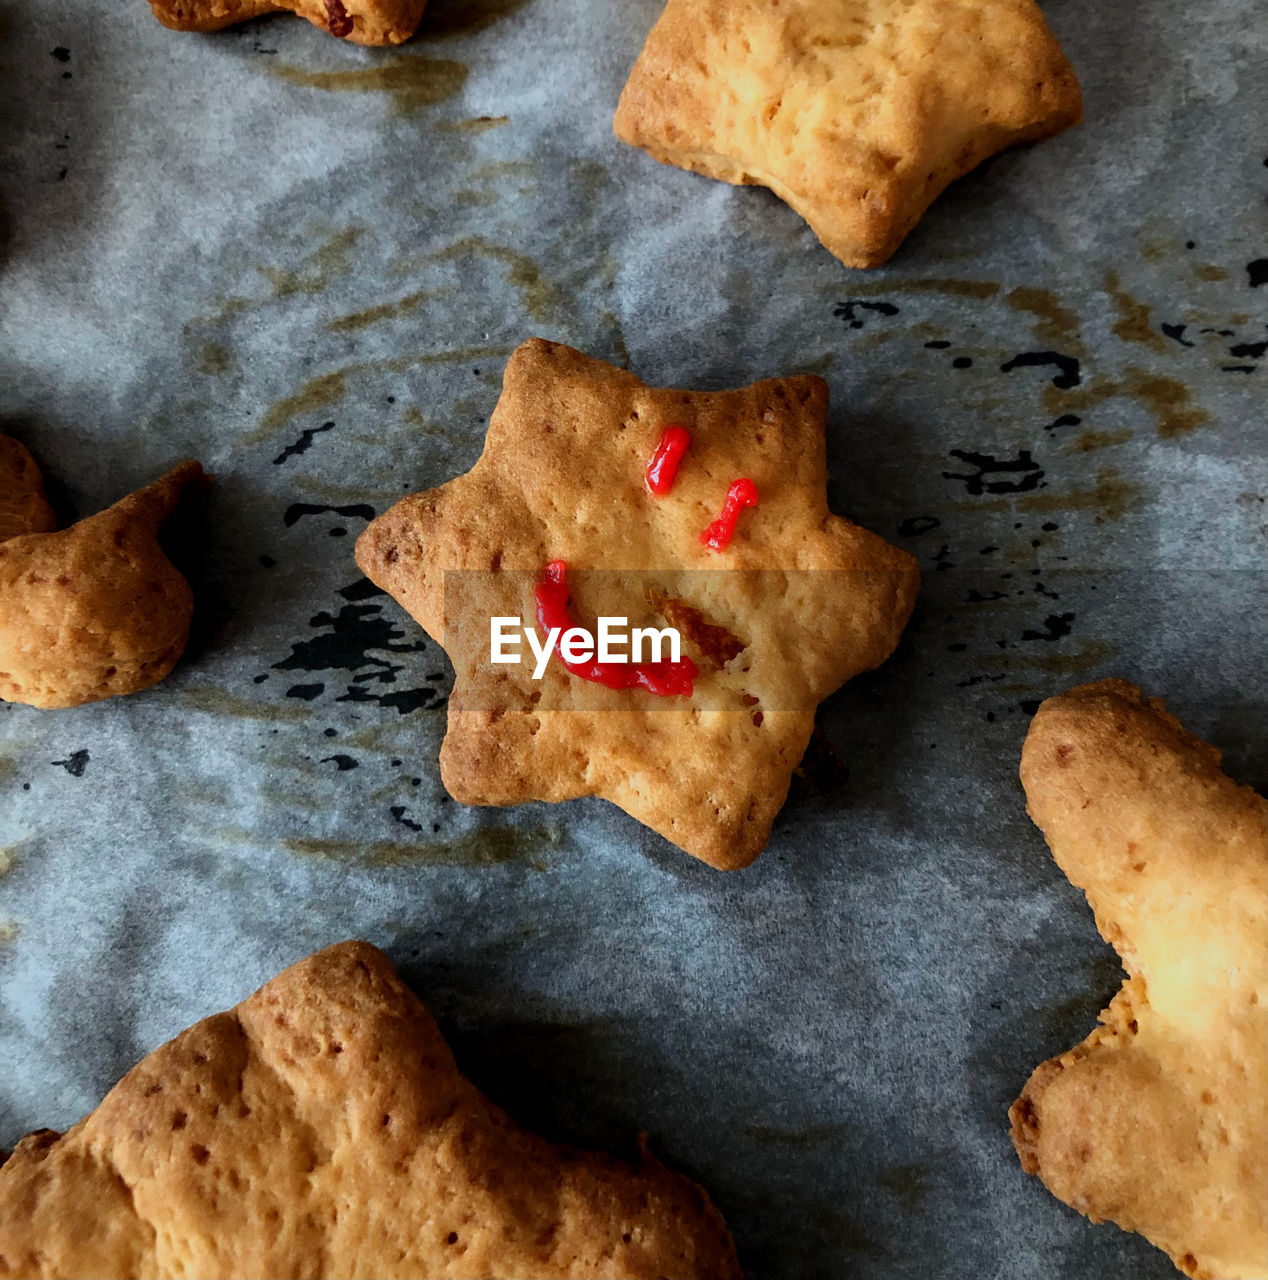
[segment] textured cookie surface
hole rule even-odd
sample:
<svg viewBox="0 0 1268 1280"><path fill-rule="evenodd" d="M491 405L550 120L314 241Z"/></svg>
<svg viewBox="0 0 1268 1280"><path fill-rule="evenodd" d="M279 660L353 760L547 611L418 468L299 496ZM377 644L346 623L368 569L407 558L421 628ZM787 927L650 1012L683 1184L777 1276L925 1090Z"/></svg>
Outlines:
<svg viewBox="0 0 1268 1280"><path fill-rule="evenodd" d="M0 1171L0 1277L325 1277L403 1277L666 1277L729 1280L740 1275L729 1233L702 1189L647 1157L639 1166L551 1144L521 1130L461 1075L432 1018L400 981L385 955L367 944L351 942L329 948L289 968L236 1008L198 1023L139 1063L87 1118L61 1136L48 1131L26 1137Z"/></svg>
<svg viewBox="0 0 1268 1280"><path fill-rule="evenodd" d="M23 534L49 532L56 528L55 516L46 498L40 470L29 452L19 441L0 433L0 542Z"/></svg>
<svg viewBox="0 0 1268 1280"><path fill-rule="evenodd" d="M1147 701L1134 686L1113 680L1078 688L1041 705L1025 744L1021 772L1030 810L1065 874L1086 893L1102 934L1117 950L1129 976L1085 1042L1037 1068L1011 1112L1013 1139L1026 1170L1039 1175L1054 1194L1096 1221L1107 1219L1140 1233L1168 1252L1184 1273L1209 1280L1260 1280L1268 1274L1268 802L1222 773L1218 751L1185 732L1158 700Z"/></svg>
<svg viewBox="0 0 1268 1280"><path fill-rule="evenodd" d="M212 31L275 12L290 11L337 37L357 44L374 46L398 44L410 39L419 23L427 0L149 0L154 14L164 26L181 31Z"/></svg>
<svg viewBox="0 0 1268 1280"><path fill-rule="evenodd" d="M829 511L826 502L826 384L814 377L769 380L736 391L701 393L648 388L634 375L565 347L533 339L511 355L482 456L470 472L438 488L406 498L369 525L357 543L357 561L368 577L391 593L449 653L457 672L440 763L445 786L461 802L502 804L600 795L716 868L742 868L761 850L809 739L817 703L849 678L881 663L893 649L912 609L919 574L911 557ZM558 558L568 565L574 617L593 629L597 616L629 616L632 625L666 625L664 603L656 619L641 612L671 598L688 653L701 668L690 698L662 697L640 690L613 690L575 678L554 658L538 683L525 665L494 667L489 664L489 615L515 616L532 625L534 576ZM643 483L644 468L668 423L685 426L693 441L670 494L654 498ZM753 480L760 505L744 513L729 547L717 554L700 540L737 476ZM740 643L730 659L702 628L687 625L682 605ZM471 592L470 610L460 609L459 587Z"/></svg>
<svg viewBox="0 0 1268 1280"><path fill-rule="evenodd" d="M730 182L766 185L802 215L829 250L849 266L874 267L889 257L944 187L994 153L1014 143L1051 137L1082 118L1077 77L1032 0L669 0L630 75L615 117L616 134L658 160Z"/></svg>
<svg viewBox="0 0 1268 1280"><path fill-rule="evenodd" d="M70 707L146 688L167 676L184 650L194 607L190 586L165 556L157 541L158 530L186 493L206 479L198 462L188 462L102 512L60 532L34 533L0 542L0 699L46 708Z"/></svg>

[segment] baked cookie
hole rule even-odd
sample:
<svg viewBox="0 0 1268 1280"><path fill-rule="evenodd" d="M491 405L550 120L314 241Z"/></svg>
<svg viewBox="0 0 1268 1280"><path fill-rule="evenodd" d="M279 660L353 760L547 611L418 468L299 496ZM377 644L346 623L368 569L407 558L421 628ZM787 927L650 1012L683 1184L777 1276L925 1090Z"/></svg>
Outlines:
<svg viewBox="0 0 1268 1280"><path fill-rule="evenodd" d="M157 541L158 529L187 493L207 479L198 462L186 462L150 485L126 497L112 507L61 532L32 533L0 543L0 699L46 708L64 708L144 689L164 678L184 651L194 604L190 586L165 556Z"/></svg>
<svg viewBox="0 0 1268 1280"><path fill-rule="evenodd" d="M616 136L661 161L729 182L767 186L802 215L828 250L850 267L873 267L888 259L942 189L989 156L1013 144L1047 138L1080 121L1082 110L1078 79L1033 0L669 0L637 61L617 107Z"/></svg>
<svg viewBox="0 0 1268 1280"><path fill-rule="evenodd" d="M30 452L19 441L0 433L0 542L22 534L50 532L56 528L54 513L46 498L41 473Z"/></svg>
<svg viewBox="0 0 1268 1280"><path fill-rule="evenodd" d="M1107 1219L1142 1234L1167 1252L1186 1275L1217 1280L1262 1280L1268 1273L1268 802L1221 772L1219 751L1184 731L1159 700L1148 700L1126 681L1107 679L1042 703L1027 737L1020 770L1031 812L1061 868L1087 895L1101 933L1116 948L1129 975L1085 1042L1037 1068L1010 1112L1013 1140L1027 1172L1037 1173L1055 1195L1096 1221Z"/></svg>
<svg viewBox="0 0 1268 1280"><path fill-rule="evenodd" d="M898 641L913 606L919 574L913 558L827 510L824 432L828 389L819 377L773 379L730 392L650 389L632 374L558 344L532 338L510 357L482 455L472 470L441 487L405 498L369 525L356 544L357 563L371 580L391 593L449 653L457 674L440 761L443 782L455 799L475 805L602 796L714 868L740 869L760 853L811 735L817 703L850 678L883 662ZM531 655L518 666L490 662L490 618L511 616L544 637L551 613L564 620L627 617L631 626L676 626L683 640L681 664L632 674L583 671L552 657L540 679L531 677ZM679 432L690 441L684 454L670 447Z"/></svg>
<svg viewBox="0 0 1268 1280"><path fill-rule="evenodd" d="M152 11L160 23L174 30L208 32L276 12L290 11L337 37L356 44L371 46L394 45L408 40L418 27L427 0L150 0Z"/></svg>
<svg viewBox="0 0 1268 1280"><path fill-rule="evenodd" d="M46 1130L26 1137L0 1171L0 1277L27 1280L61 1277L403 1277L598 1277L730 1280L740 1274L731 1237L703 1189L647 1156L635 1167L603 1155L559 1147L522 1130L462 1077L432 1018L400 980L385 955L366 943L348 941L292 965L236 1008L198 1023L140 1062L89 1116L62 1135Z"/></svg>

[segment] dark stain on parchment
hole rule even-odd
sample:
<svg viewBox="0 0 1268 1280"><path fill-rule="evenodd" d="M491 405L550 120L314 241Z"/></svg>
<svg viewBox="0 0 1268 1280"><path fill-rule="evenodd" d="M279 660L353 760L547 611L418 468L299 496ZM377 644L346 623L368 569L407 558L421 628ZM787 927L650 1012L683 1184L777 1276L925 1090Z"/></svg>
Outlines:
<svg viewBox="0 0 1268 1280"><path fill-rule="evenodd" d="M403 805L390 806L390 815L394 821L414 832L420 832L424 829L422 824L406 817L407 806Z"/></svg>
<svg viewBox="0 0 1268 1280"><path fill-rule="evenodd" d="M1072 612L1065 612L1059 615L1049 615L1044 622L1042 631L1027 629L1022 632L1021 639L1025 641L1037 641L1052 642L1060 639L1070 634L1072 625L1076 615Z"/></svg>
<svg viewBox="0 0 1268 1280"><path fill-rule="evenodd" d="M363 519L367 521L375 519L375 509L368 504L360 503L341 506L329 506L305 503L294 503L289 506L284 514L283 521L285 527L291 527L304 517L325 514L335 514L342 517Z"/></svg>
<svg viewBox="0 0 1268 1280"><path fill-rule="evenodd" d="M90 754L88 750L82 749L71 753L67 759L51 761L53 765L63 767L70 776L77 778L82 777L90 760Z"/></svg>
<svg viewBox="0 0 1268 1280"><path fill-rule="evenodd" d="M1021 450L1015 458L998 459L994 455L954 449L949 454L975 470L967 474L943 472L943 478L963 482L969 495L1023 493L1032 491L1041 486L1045 472L1033 459L1029 450ZM992 476L1009 477L1002 479L988 479Z"/></svg>
<svg viewBox="0 0 1268 1280"><path fill-rule="evenodd" d="M899 314L899 306L885 301L868 301L861 299L847 299L837 304L833 310L833 315L843 320L849 329L863 329L869 313L881 316L890 317Z"/></svg>
<svg viewBox="0 0 1268 1280"><path fill-rule="evenodd" d="M329 431L335 427L335 421L326 421L317 427L305 429L297 440L282 451L273 461L274 466L282 464L292 457L299 456L307 452L312 445L317 435Z"/></svg>
<svg viewBox="0 0 1268 1280"><path fill-rule="evenodd" d="M392 660L396 656L428 652L429 646L425 639L410 640L394 619L383 614L383 605L373 600L386 594L364 577L339 591L345 602L336 612L323 611L313 616L308 624L320 633L292 643L290 655L274 664L272 669L310 673L345 672L351 676L336 702L375 703L404 715L419 709L433 709L444 705L448 694L435 682L416 687L396 688L406 664ZM315 691L307 696L315 697L325 692L325 684L294 687ZM291 690L287 696L306 696Z"/></svg>
<svg viewBox="0 0 1268 1280"><path fill-rule="evenodd" d="M1052 379L1052 386L1061 389L1069 389L1077 386L1082 382L1080 362L1077 358L1054 351L1022 352L1000 366L1001 372L1007 373L1021 367L1055 367L1057 372Z"/></svg>
<svg viewBox="0 0 1268 1280"><path fill-rule="evenodd" d="M1261 342L1236 344L1229 347L1229 354L1235 358L1260 359L1268 350L1268 341Z"/></svg>

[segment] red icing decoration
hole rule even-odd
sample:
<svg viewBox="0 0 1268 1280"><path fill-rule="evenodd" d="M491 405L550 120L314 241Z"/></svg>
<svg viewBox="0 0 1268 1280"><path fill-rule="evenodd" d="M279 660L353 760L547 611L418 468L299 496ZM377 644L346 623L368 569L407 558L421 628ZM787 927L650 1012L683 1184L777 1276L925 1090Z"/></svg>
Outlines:
<svg viewBox="0 0 1268 1280"><path fill-rule="evenodd" d="M721 513L701 534L701 542L716 551L721 551L728 545L734 534L737 521L741 510L758 505L758 492L753 481L745 476L732 482L728 489Z"/></svg>
<svg viewBox="0 0 1268 1280"><path fill-rule="evenodd" d="M680 425L672 424L667 426L646 468L646 482L649 492L662 497L672 489L680 461L690 446L691 440L689 432Z"/></svg>
<svg viewBox="0 0 1268 1280"><path fill-rule="evenodd" d="M557 647L554 652L570 673L582 679L616 689L643 688L657 696L691 696L698 669L689 657L682 657L677 662L633 663L602 662L595 658L579 662L568 662ZM568 612L569 594L565 579L566 564L558 559L548 564L534 589L538 630L546 637L552 628L558 628L560 638L575 625Z"/></svg>

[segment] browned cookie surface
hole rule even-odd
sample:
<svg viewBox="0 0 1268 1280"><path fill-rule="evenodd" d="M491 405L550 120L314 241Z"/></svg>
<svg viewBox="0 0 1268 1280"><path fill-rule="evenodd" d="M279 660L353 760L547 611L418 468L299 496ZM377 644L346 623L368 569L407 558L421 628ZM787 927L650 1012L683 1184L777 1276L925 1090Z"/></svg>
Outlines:
<svg viewBox="0 0 1268 1280"><path fill-rule="evenodd" d="M56 520L45 494L41 473L32 455L21 442L0 433L0 542L23 534L50 532L56 528Z"/></svg>
<svg viewBox="0 0 1268 1280"><path fill-rule="evenodd" d="M335 36L357 44L375 46L401 44L415 33L427 0L149 0L155 16L164 26L181 31L213 31L274 12L291 11Z"/></svg>
<svg viewBox="0 0 1268 1280"><path fill-rule="evenodd" d="M185 649L194 600L188 583L165 556L156 538L160 527L188 491L206 480L198 462L188 462L104 511L59 532L28 534L0 543L0 698L44 708L69 707L143 689L166 677Z"/></svg>
<svg viewBox="0 0 1268 1280"><path fill-rule="evenodd" d="M733 391L697 392L648 388L636 376L561 345L532 339L512 354L480 461L464 476L400 502L372 523L357 543L357 563L374 582L391 592L449 653L457 672L440 766L447 790L463 802L497 804L601 795L715 868L743 868L761 851L811 734L817 703L852 676L881 664L895 647L913 605L919 575L912 557L827 510L824 432L828 388L818 377L774 379ZM684 629L686 653L708 636L690 697L660 697L641 689L615 690L577 678L553 658L540 681L531 679L530 664L493 667L489 661L489 616L514 616L533 626L535 578L556 559L566 562L574 618L593 629L599 616L629 617L632 625L668 625L652 603L693 623ZM688 428L692 445L667 496L649 494L643 472L668 424ZM752 479L760 502L741 515L733 541L720 553L700 542L736 478Z"/></svg>
<svg viewBox="0 0 1268 1280"><path fill-rule="evenodd" d="M1176 719L1126 681L1108 680L1050 699L1039 708L1026 742L1021 771L1031 813L1062 869L1087 895L1102 934L1117 949L1129 976L1090 1036L1072 1050L1038 1067L1011 1112L1014 1141L1026 1170L1039 1175L1054 1194L1097 1221L1107 1219L1149 1237L1190 1276L1222 1280L1259 1280L1268 1274L1268 802L1222 773L1218 751L1184 731Z"/></svg>
<svg viewBox="0 0 1268 1280"><path fill-rule="evenodd" d="M47 1131L26 1138L0 1170L0 1277L384 1277L580 1277L730 1280L740 1274L729 1232L701 1188L649 1158L634 1166L601 1155L553 1145L520 1129L461 1076L435 1024L380 951L366 943L350 942L328 948L289 968L236 1008L198 1023L139 1063L88 1117L61 1136Z"/></svg>
<svg viewBox="0 0 1268 1280"><path fill-rule="evenodd" d="M1082 118L1078 79L1032 0L669 0L629 77L615 117L617 136L661 161L734 183L767 185L801 214L830 251L849 266L868 267L884 263L947 184L1008 145L1052 136Z"/></svg>

